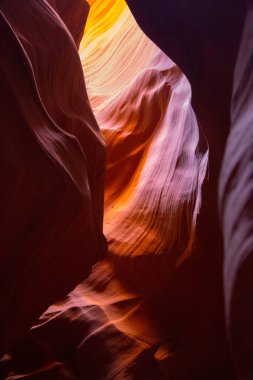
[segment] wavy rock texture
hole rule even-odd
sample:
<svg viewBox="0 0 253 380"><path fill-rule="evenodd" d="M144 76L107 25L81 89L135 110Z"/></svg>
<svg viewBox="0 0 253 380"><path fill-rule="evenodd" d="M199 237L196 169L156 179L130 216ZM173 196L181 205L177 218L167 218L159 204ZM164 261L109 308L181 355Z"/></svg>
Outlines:
<svg viewBox="0 0 253 380"><path fill-rule="evenodd" d="M65 25L46 1L41 0L35 1L29 0L21 4L18 0L1 1L0 9L1 13L1 58L1 150L1 274L0 297L1 306L0 317L0 353L12 347L32 325L47 307L73 289L75 285L87 276L91 269L91 265L105 254L105 242L102 233L103 205L103 189L105 158L103 140L88 101L79 58L75 43Z"/></svg>
<svg viewBox="0 0 253 380"><path fill-rule="evenodd" d="M201 198L201 186L205 175L207 155L198 149L199 137L198 125L190 104L191 94L189 83L172 61L168 58L140 32L124 3L118 1L104 4L95 2L92 6L84 40L81 45L81 56L92 106L107 142L107 173L105 195L105 232L109 242L109 256L106 261L96 266L88 281L80 285L70 297L72 303L77 299L83 299L103 310L111 324L125 335L122 342L130 336L137 343L141 341L153 350L159 369L155 376L183 379L202 379L207 375L211 377L231 375L222 316L221 282L216 286L217 271L212 273L213 265L198 243L190 259L178 266L190 253L195 239L195 226ZM103 367L104 376L110 378L124 378L121 366L115 361L112 367ZM99 377L94 368L90 368L89 376L95 379ZM97 336L95 330L84 345ZM110 337L105 333L104 340L110 341ZM138 379L137 375L132 371L131 376ZM99 331L106 331L106 325Z"/></svg>
<svg viewBox="0 0 253 380"><path fill-rule="evenodd" d="M174 379L203 379L208 375L210 379L220 376L234 378L228 352L223 314L221 263L222 257L217 258L221 242L218 230L215 202L209 207L209 225L199 224L199 238L195 241L195 226L201 198L201 187L205 174L207 157L203 145L199 147L200 139L198 125L190 104L191 94L189 83L172 61L167 57L141 33L126 7L120 1L113 4L119 10L115 17L115 9L95 2L87 25L85 38L81 46L81 56L87 81L87 88L96 117L103 131L108 147L107 172L105 195L105 231L109 244L109 256L106 262L97 265L89 279L77 289L78 293L100 306L115 326L126 334L153 346L162 345L155 356L166 379L169 375ZM208 188L211 202L216 198L213 193L216 183ZM107 16L103 25L101 19L106 9ZM108 23L111 19L110 10L114 13L114 22ZM191 252L191 259L181 262ZM219 166L216 160L213 167Z"/></svg>
<svg viewBox="0 0 253 380"><path fill-rule="evenodd" d="M193 86L193 104L206 133L210 147L210 180L205 182L201 212L201 188L205 177L208 153L191 105L191 91L189 83L178 67L141 32L124 2L120 0L99 1L93 0L84 38L79 48L91 104L107 144L107 171L105 193L105 233L109 243L109 254L106 260L95 265L90 277L65 298L49 308L21 342L12 350L10 360L7 356L2 364L5 378L56 379L158 379L201 380L234 379L234 374L228 352L223 315L221 264L222 256L221 238L217 225L216 190L223 149L229 127L229 107L232 88L233 67L239 43L243 14L236 1L231 2L228 13L225 2L214 2L204 11L199 1L193 1L191 9L184 7L184 2L159 1L159 7L150 1L129 1L130 8L145 32L184 70ZM97 185L103 182L101 138L88 104L83 84L76 85L76 75L80 79L80 71L65 70L65 82L60 73L48 77L39 65L41 58L33 61L29 46L37 46L37 39L26 46L27 35L23 42L31 60L42 99L58 125L62 125L79 140L86 157L87 173L86 181L91 189L90 205L101 235L102 217L102 187ZM57 10L68 26L78 47L86 8L79 8L81 1L68 11L71 2L53 1L49 3ZM59 79L63 102L53 105L50 100L59 98L58 86L47 104L48 78ZM84 91L82 101L78 95L72 104L65 86L72 83L72 88ZM19 22L22 17L17 13L7 16L20 27ZM92 128L83 128L78 115L85 115L85 125ZM63 64L69 59L65 50L59 61ZM92 231L82 232L83 239L92 238ZM50 10L50 16L66 30L55 14ZM73 268L75 281L82 268ZM21 43L24 30L16 29ZM73 167L85 169L78 161ZM58 40L47 41L59 47ZM50 8L41 0L36 3ZM220 94L217 98L217 77ZM193 23L186 17L191 13ZM14 4L13 0L4 6Z"/></svg>
<svg viewBox="0 0 253 380"><path fill-rule="evenodd" d="M190 255L195 239L196 221L201 201L201 186L205 176L208 152L201 153L198 148L199 136L198 125L190 104L191 94L189 83L175 64L143 35L124 3L117 1L109 4L93 3L86 31L86 36L81 45L81 54L91 103L106 140L108 149L105 200L105 232L109 241L110 253L107 260L95 268L88 282L80 285L66 300L51 308L41 318L41 323L33 328L26 340L12 351L13 358L12 365L17 374L30 373L30 379L34 376L66 376L82 378L86 376L93 379L127 378L144 379L168 376L165 363L178 343L178 337L181 333L176 322L179 315L183 315L181 300L175 313L167 314L182 290L180 285L175 293L170 291L180 283L180 277L184 277L184 265L177 272L176 267ZM58 331L58 339L63 327L67 338L59 346L60 350L53 344L52 335ZM37 77L42 98L46 99L47 91L45 77L40 79L41 72ZM82 142L88 151L87 158L89 164L89 149L91 136ZM99 366L89 366L95 355L100 357ZM182 286L191 293L198 283L193 280L192 287ZM69 370L62 364L67 358L71 365ZM8 16L17 22L18 13ZM196 306L186 303L186 311ZM47 107L54 113L54 107L48 102ZM199 315L193 323L198 325ZM163 341L165 345L157 350ZM108 352L105 358L105 346ZM57 98L56 92L51 96ZM50 328L52 322L54 333ZM159 363L159 371L155 362Z"/></svg>
<svg viewBox="0 0 253 380"><path fill-rule="evenodd" d="M160 0L156 12L154 12L154 2L147 0L126 0L140 26L149 37L170 57L179 65L191 83L193 96L192 103L198 119L204 129L210 150L209 177L208 189L204 188L203 209L199 231L199 235L205 243L205 249L208 249L211 257L212 252L220 250L222 242L218 232L217 203L217 186L223 154L230 126L230 104L232 93L234 68L242 31L245 12L245 0L239 2L235 0L231 2L216 0L204 3L200 0L193 0L186 4L185 0L175 1ZM213 233L210 237L209 228L210 219L212 219ZM217 78L219 78L219 87L217 96Z"/></svg>
<svg viewBox="0 0 253 380"><path fill-rule="evenodd" d="M190 250L200 203L200 190L204 178L207 155L202 155L198 150L199 133L196 119L190 106L191 92L188 82L173 62L148 40L138 27L126 6L109 29L105 21L102 25L98 11L105 12L108 5L98 7L91 11L89 22L93 29L87 25L85 37L81 49L81 56L86 77L89 96L98 122L101 127L107 143L107 177L105 193L105 228L110 240L114 241L110 251L121 256L157 254L170 251L179 256ZM116 248L116 239L120 247ZM97 17L101 22L96 22Z"/></svg>
<svg viewBox="0 0 253 380"><path fill-rule="evenodd" d="M225 259L224 264L224 290L226 306L226 318L234 356L238 369L240 379L248 379L253 377L252 355L253 351L253 309L252 305L253 287L252 277L253 251L253 159L253 78L253 6L252 2L248 2L247 14L234 76L234 85L231 112L231 129L227 144L220 177L220 186L219 190L222 221L224 236Z"/></svg>
<svg viewBox="0 0 253 380"><path fill-rule="evenodd" d="M204 245L204 250L210 263L212 262L211 255L216 259L216 264L213 268L219 283L221 279L220 273L222 266L222 241L219 235L217 219L217 191L219 174L227 136L230 128L230 109L234 74L235 78L232 108L232 127L227 144L220 180L220 204L223 221L223 230L225 249L224 283L226 307L226 317L235 357L241 378L250 378L252 374L252 364L249 358L252 354L252 314L250 306L252 296L252 282L250 278L252 255L252 220L251 205L252 201L251 180L251 147L252 143L251 132L251 98L252 32L252 2L248 2L249 6L248 19L242 39L239 55L238 51L245 17L246 1L215 1L206 3L196 0L187 3L183 1L176 2L161 0L155 13L153 2L127 0L128 3L141 27L159 46L179 64L189 79L192 86L193 96L193 107L205 131L210 147L210 180L203 190L202 216L199 220L197 234ZM236 58L237 65L234 73Z"/></svg>

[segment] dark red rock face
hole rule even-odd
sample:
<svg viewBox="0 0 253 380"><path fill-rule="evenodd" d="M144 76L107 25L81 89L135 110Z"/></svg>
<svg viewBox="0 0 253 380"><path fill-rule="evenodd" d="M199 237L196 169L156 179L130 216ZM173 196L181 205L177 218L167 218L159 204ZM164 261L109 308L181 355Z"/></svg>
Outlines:
<svg viewBox="0 0 253 380"><path fill-rule="evenodd" d="M251 0L248 5L247 15L234 75L233 97L231 107L231 129L227 143L221 172L219 189L221 214L224 237L225 256L224 267L224 291L226 310L226 318L233 352L241 379L251 379L253 375L252 355L253 351L253 279L252 275L253 271L253 4Z"/></svg>
<svg viewBox="0 0 253 380"><path fill-rule="evenodd" d="M247 15L243 32L247 1L214 1L210 2L194 1L159 1L154 8L154 1L137 1L127 0L137 21L147 35L172 58L178 63L191 82L193 94L193 106L206 135L210 148L210 177L204 188L202 210L199 221L198 236L202 245L207 262L216 262L212 268L216 277L210 283L212 298L218 299L213 287L213 282L218 282L218 293L221 294L222 248L223 244L219 230L217 199L218 178L220 177L220 205L225 252L224 271L224 281L226 313L226 321L232 345L234 358L240 378L245 379L252 378L253 365L250 358L253 353L252 297L253 293L252 268L252 201L253 197L252 188L252 101L253 86L252 81L252 24L252 2L248 1ZM220 174L220 169L226 145L226 150ZM222 313L221 305L217 312Z"/></svg>
<svg viewBox="0 0 253 380"><path fill-rule="evenodd" d="M192 102L199 121L203 128L210 147L210 174L211 182L209 186L213 183L217 184L219 170L230 125L230 104L232 92L234 67L240 41L245 13L246 0L238 1L217 0L206 2L199 0L187 1L183 0L175 1L161 0L157 2L154 10L154 2L149 0L128 0L127 2L141 28L168 56L176 62L190 81L192 88ZM212 187L213 192L217 191ZM211 212L211 206L208 211Z"/></svg>
<svg viewBox="0 0 253 380"><path fill-rule="evenodd" d="M76 43L78 48L83 36L83 33L86 21L89 11L89 6L87 2L83 0L76 0L72 2L59 0L51 0L47 2L50 3L59 15L66 25L68 29L72 35Z"/></svg>
<svg viewBox="0 0 253 380"><path fill-rule="evenodd" d="M184 71L192 86L192 102L199 121L203 142L208 141L210 152L209 176L204 185L202 207L197 224L197 240L191 255L179 265L175 265L175 256L155 254L151 236L146 236L140 248L141 254L128 254L127 239L118 245L116 238L110 241L110 253L105 261L96 264L90 276L93 264L105 257L108 248L103 233L105 145L89 103L77 48L81 39L89 8L84 0L1 0L0 5L0 110L1 126L0 139L1 171L0 202L0 354L11 353L0 362L0 379L25 379L154 380L228 380L253 378L253 310L252 306L253 288L252 273L253 259L252 222L253 140L252 125L253 82L252 71L253 11L252 0L188 0L126 0L142 30ZM147 118L169 104L167 100L177 87L174 83L169 94L164 95L159 85L162 75L154 70L153 86L161 97L146 113ZM144 69L142 79L129 88L128 100L138 90L138 98L150 86ZM146 135L138 133L139 141L128 132L135 150L148 141ZM123 131L122 146L115 144L116 156L128 151ZM171 76L184 83L185 79L178 68L173 68ZM114 196L117 173L112 170L111 188ZM141 103L135 102L133 114ZM108 157L113 162L113 148ZM130 111L124 102L124 113Z"/></svg>
<svg viewBox="0 0 253 380"><path fill-rule="evenodd" d="M65 25L49 5L43 0L22 2L14 0L2 1L0 6L1 16L0 90L1 138L1 229L0 352L4 352L14 344L48 306L67 293L79 282L89 274L92 264L103 257L107 249L102 232L103 208L103 190L105 159L104 144L98 127L90 107L86 92L79 56L74 42ZM83 14L87 14L86 6Z"/></svg>

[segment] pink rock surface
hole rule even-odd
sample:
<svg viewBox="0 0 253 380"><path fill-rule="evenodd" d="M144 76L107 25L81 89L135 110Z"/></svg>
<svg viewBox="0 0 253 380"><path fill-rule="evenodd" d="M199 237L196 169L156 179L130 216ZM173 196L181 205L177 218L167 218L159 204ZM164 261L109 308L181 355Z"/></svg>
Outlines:
<svg viewBox="0 0 253 380"><path fill-rule="evenodd" d="M88 11L87 2L61 0L29 0L22 5L16 0L1 2L1 96L0 110L4 128L1 145L4 180L1 197L3 214L1 244L4 249L1 257L0 316L2 353L11 347L10 354L0 364L3 379L113 379L232 380L236 377L228 347L223 307L222 272L223 249L218 220L217 185L226 139L229 134L220 182L221 215L225 246L225 293L226 321L240 378L247 379L251 377L252 315L249 300L252 294L251 277L252 256L251 169L248 164L252 157L251 82L251 24L252 8L250 6L234 77L234 68L243 27L246 1L183 2L159 1L159 7L151 1L127 0L142 29L182 68L192 85L193 105L199 124L191 107L191 90L188 80L172 61L143 35L126 7L122 6L114 22L102 21L102 15L111 7L102 3L95 19L102 31L100 36L95 26L87 32L89 42L81 41L81 55L92 107L107 144L107 171L105 191L105 233L109 243L109 255L104 261L95 265L89 279L81 282L90 273L92 264L105 255L106 247L103 235L103 189L105 158L103 140L89 103L77 52ZM209 175L202 188L206 172L208 154L203 135L199 130L200 122L209 143L210 159ZM230 132L230 106L233 78L232 127Z"/></svg>

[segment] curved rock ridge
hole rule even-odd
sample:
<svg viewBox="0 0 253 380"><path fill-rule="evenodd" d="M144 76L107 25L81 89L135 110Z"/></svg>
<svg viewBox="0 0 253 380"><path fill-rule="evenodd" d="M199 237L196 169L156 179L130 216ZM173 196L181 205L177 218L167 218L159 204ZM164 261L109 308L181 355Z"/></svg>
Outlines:
<svg viewBox="0 0 253 380"><path fill-rule="evenodd" d="M198 151L199 132L196 119L190 105L191 91L188 82L171 60L164 55L155 45L146 38L138 27L127 7L119 7L118 19L109 28L106 21L109 16L106 12L108 5L95 4L91 8L90 19L80 51L87 83L87 87L92 106L107 143L107 174L105 194L105 226L109 240L114 242L118 241L119 247L113 246L110 251L122 255L156 254L172 250L178 254L183 254L193 239L192 235L200 205L200 190L205 174L207 155ZM99 13L107 15L104 22L98 17ZM173 247L175 240L178 247Z"/></svg>
<svg viewBox="0 0 253 380"><path fill-rule="evenodd" d="M253 54L253 1L248 1L247 15L245 21L244 29L234 75L234 85L231 106L231 128L227 143L220 176L219 197L222 226L223 230L225 255L224 266L224 291L226 318L232 348L240 379L252 378L253 374L252 358L253 350L253 308L252 304L253 286L252 276L253 254L253 147Z"/></svg>
<svg viewBox="0 0 253 380"><path fill-rule="evenodd" d="M84 38L80 46L80 53L85 74L91 104L107 144L107 171L105 195L105 229L110 251L108 259L95 267L88 281L79 285L68 297L50 308L40 319L23 342L12 351L13 358L12 365L17 376L56 376L82 379L85 375L92 379L111 378L155 379L168 376L168 366L173 375L173 353L178 344L185 346L179 339L183 332L180 326L184 323L175 323L181 315L186 317L195 308L199 295L196 289L200 272L190 274L191 280L183 283L186 270L192 261L184 260L191 254L195 241L195 229L201 201L201 188L206 172L208 153L206 148L202 153L199 148L199 128L190 104L191 90L188 82L173 62L152 43L147 39L138 27L125 3L121 1L91 3L91 11ZM40 86L41 99L46 102L47 89L44 85L44 69L37 75ZM47 104L58 125L65 117L57 106L57 112ZM59 330L56 341L60 339L62 327L66 341L56 346L52 337ZM89 365L89 359L93 361L93 354L101 355L100 366ZM193 305L184 300L194 292L197 300ZM187 325L199 324L199 313L195 313L196 319ZM79 128L74 127L69 132L78 134ZM91 161L92 155L88 149L87 162ZM176 302L176 312L168 313ZM90 182L93 171L87 173ZM71 116L81 112L79 108ZM67 358L69 365L63 364ZM86 111L87 105L81 105Z"/></svg>
<svg viewBox="0 0 253 380"><path fill-rule="evenodd" d="M91 10L91 17L94 9L93 25L86 29L87 44L81 43L81 55L88 85L88 91L94 111L108 143L108 159L105 198L105 230L109 243L109 255L106 262L96 265L91 277L76 291L102 307L111 321L123 331L152 345L166 341L165 352L168 374L174 379L203 379L208 375L210 379L220 377L233 379L235 375L228 348L223 311L222 280L222 238L219 227L217 197L218 178L230 120L229 115L233 73L243 22L245 3L211 2L207 5L193 0L191 9L182 1L175 3L161 0L156 10L152 1L128 1L129 6L144 32L181 66L191 83L193 91L193 106L204 129L210 149L209 175L204 187L202 208L197 223L197 241L193 227L199 210L202 185L206 171L207 155L202 153L202 146L197 123L190 104L191 96L189 84L177 67L142 34L122 2L115 2L119 12L114 23L103 25L99 15L103 15L106 6L94 1ZM179 257L185 252L192 253L191 258L178 267ZM218 97L216 78L220 78L219 93ZM171 346L175 352L171 356Z"/></svg>
<svg viewBox="0 0 253 380"><path fill-rule="evenodd" d="M141 28L165 53L177 63L189 80L192 87L192 100L193 108L203 129L208 142L210 158L209 163L209 183L204 188L204 193L201 220L199 224L199 238L205 242L205 248L211 256L213 251L221 251L222 241L219 229L217 198L217 191L219 174L226 142L230 126L230 105L232 93L234 68L240 42L245 13L246 0L238 1L216 0L205 3L200 0L193 0L188 3L184 0L175 1L169 0L160 0L157 4L157 9L154 13L154 2L149 0L126 0L128 5ZM220 79L218 96L216 78ZM213 234L209 233L211 219Z"/></svg>
<svg viewBox="0 0 253 380"><path fill-rule="evenodd" d="M63 304L68 308L69 301L75 305L78 298L84 307L86 301L97 310L96 319L104 327L99 311L105 314L110 324L123 334L122 343L130 337L136 342L142 341L151 351L148 362L155 361L156 372L150 378L169 378L183 380L220 377L234 379L234 374L228 351L223 312L221 269L214 254L218 237L205 230L208 240L203 250L203 235L200 244L195 238L196 221L200 206L202 184L206 173L207 150L199 146L200 135L197 121L190 105L191 93L189 83L173 62L142 34L124 3L110 2L111 10L104 2L92 2L90 20L86 28L86 36L79 47L87 83L87 88L93 109L104 134L108 146L107 173L105 195L105 230L109 243L109 254L107 260L96 265L89 279L78 286ZM123 376L111 349L111 368L115 378ZM89 347L89 339L99 337L102 328L92 332L88 339L84 338L82 348ZM99 379L101 375L94 368L89 368L90 378ZM145 379L147 375L132 373L130 378ZM209 218L216 214L215 208L211 204ZM104 334L102 342L110 342L110 335ZM74 347L72 354L75 359L79 349ZM52 308L42 318L52 315ZM137 360L137 368L142 369L141 363ZM191 259L181 261L189 254ZM69 320L71 330L71 312Z"/></svg>
<svg viewBox="0 0 253 380"><path fill-rule="evenodd" d="M208 374L212 378L219 376L233 378L233 370L228 350L223 312L221 265L222 257L218 258L215 249L220 242L214 232L213 243L211 230L205 230L208 241L204 242L201 233L196 242L194 230L201 199L201 187L206 173L207 153L199 144L200 137L198 125L190 104L191 94L189 83L174 63L153 44L142 35L127 8L123 9L114 25L103 27L100 22L97 31L94 23L91 30L86 29L86 36L93 35L92 41L81 52L91 103L108 145L108 158L105 197L105 230L109 243L109 255L106 262L96 265L90 278L75 291L102 308L110 320L124 333L154 346L164 343L156 356L158 362L163 361L167 367L166 375L176 379L202 379ZM209 225L219 230L211 216L216 214L216 207L210 204ZM191 250L191 258L178 267L180 257ZM113 49L114 43L109 42L110 31L112 39L121 40L121 49ZM110 94L104 90L109 87L109 77L113 84ZM122 63L125 46L127 60ZM105 65L107 57L111 60L109 67ZM106 56L107 42L110 55ZM212 181L209 191L214 189ZM140 57L131 61L132 56ZM121 25L122 33L118 33ZM214 196L211 191L211 201Z"/></svg>
<svg viewBox="0 0 253 380"><path fill-rule="evenodd" d="M202 208L198 224L197 235L202 243L206 259L216 275L220 295L222 291L221 284L221 273L223 262L222 237L219 232L217 188L220 177L220 207L225 250L224 279L226 319L236 364L238 368L239 378L245 379L252 377L252 363L250 358L253 352L252 338L252 281L251 277L252 261L252 172L251 168L252 156L252 43L252 1L217 1L203 2L199 0L185 1L173 1L161 0L156 3L157 8L154 13L154 2L148 0L140 1L126 0L143 31L181 67L192 85L193 99L193 107L204 129L210 148L210 162L209 182L204 185ZM217 297L219 305L217 312L222 316L221 298ZM248 6L245 28L243 33L247 2Z"/></svg>
<svg viewBox="0 0 253 380"><path fill-rule="evenodd" d="M6 254L3 258L3 272L0 295L5 312L0 317L6 327L2 350L12 347L10 355L0 362L0 376L6 379L136 379L211 380L236 378L228 347L223 310L222 277L222 239L218 226L217 185L224 148L230 125L229 115L234 68L242 30L246 2L219 0L203 4L200 0L184 1L127 1L140 26L160 47L164 53L146 37L137 25L123 0L89 0L91 8L84 38L80 41L88 7L85 2L65 0L28 0L22 7L16 0L5 0L0 6L3 15L0 26L4 49L0 52L1 72L1 114L10 134L3 134L3 160L7 184L3 189L3 209L7 226L15 221L13 240L5 233ZM251 156L250 75L251 58L247 43L242 43L236 71L232 112L233 127L228 142L220 185L221 210L225 241L225 292L227 322L240 376L244 380L251 375L250 355L243 355L238 347L251 351L251 340L244 337L252 326L250 315L240 313L244 306L248 307L251 261L250 216L251 187L241 185L250 183L251 171L245 169ZM91 104L107 144L107 173L105 183L105 233L109 243L109 254L105 260L96 264L87 280L80 282L90 272L92 263L104 256L106 248L102 234L103 212L104 143L88 101L76 48L78 44ZM187 79L166 54L175 60L191 82L194 108L205 132L210 148L209 176L206 181L208 150L191 105L191 88ZM45 308L70 291L79 282L74 290L47 310L18 344L14 345ZM237 132L248 148L235 152ZM233 170L244 175L245 182L234 183ZM245 84L245 98L237 97L241 83ZM239 256L229 248L234 240L240 249ZM238 191L242 191L244 201L235 206ZM17 256L13 242L20 242L21 255ZM245 37L251 41L249 16ZM18 204L14 201L21 193L23 202ZM237 223L243 214L243 225ZM240 71L240 59L245 70ZM31 22L24 25L27 16ZM12 306L9 295L15 300ZM22 178L29 178L29 185ZM21 134L20 124L25 127Z"/></svg>
<svg viewBox="0 0 253 380"><path fill-rule="evenodd" d="M64 22L71 34L78 48L82 39L86 22L89 12L90 7L88 3L84 0L75 0L74 2L58 0L48 0L47 2L54 8Z"/></svg>
<svg viewBox="0 0 253 380"><path fill-rule="evenodd" d="M1 179L1 225L0 348L1 353L13 347L47 307L73 289L75 285L89 274L92 264L106 255L106 244L102 233L103 211L103 191L105 156L103 139L89 104L78 54L74 41L65 25L47 1L41 0L35 1L29 0L21 4L18 0L1 1L0 7L1 15L0 29L1 47L0 58L1 72Z"/></svg>

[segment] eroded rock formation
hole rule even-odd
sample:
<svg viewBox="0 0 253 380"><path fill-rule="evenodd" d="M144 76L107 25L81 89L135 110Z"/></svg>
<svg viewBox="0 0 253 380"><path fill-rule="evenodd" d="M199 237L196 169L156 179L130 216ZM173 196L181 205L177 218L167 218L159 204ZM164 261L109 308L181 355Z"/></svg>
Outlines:
<svg viewBox="0 0 253 380"><path fill-rule="evenodd" d="M202 216L199 222L198 234L204 245L205 254L213 253L214 257L221 257L222 245L217 228L217 183L226 142L226 151L220 176L220 205L225 252L224 263L224 292L226 312L226 320L234 358L240 378L247 379L252 377L252 368L251 357L253 352L252 337L252 237L252 90L252 2L224 1L204 3L200 1L184 2L160 1L157 13L153 11L153 2L149 1L127 1L143 29L161 48L177 62L189 78L193 93L193 106L206 133L210 148L210 180L203 193ZM211 242L207 235L212 227ZM247 2L247 15L243 32L246 7ZM210 210L216 204L216 209ZM221 262L215 272L221 267Z"/></svg>
<svg viewBox="0 0 253 380"><path fill-rule="evenodd" d="M230 126L230 108L235 64L243 28L246 1L185 2L129 0L129 6L141 27L163 52L148 39L138 27L125 3L121 0L89 1L92 6L84 39L80 40L88 11L88 5L82 1L52 0L30 0L21 5L17 0L1 2L1 41L4 47L0 53L2 101L0 111L9 133L2 133L4 176L7 180L1 194L5 251L2 269L0 322L4 321L2 351L12 348L0 367L4 379L26 378L31 379L137 379L211 380L236 378L226 337L222 278L223 242L219 228L217 192L221 163ZM251 314L242 313L251 295L251 211L252 194L250 185L251 171L247 169L251 154L251 78L249 42L251 38L250 12L237 61L232 110L232 128L221 173L220 200L225 242L225 294L227 322L238 370L243 380L251 375L250 358L241 353L251 350L251 340L244 337L252 330ZM102 138L88 101L76 47L81 43L80 53L92 107L107 144L107 174L105 184L105 233L109 243L109 257L95 265L89 278L67 295L74 286L88 275L93 263L104 256L106 248L102 232L103 214L104 146ZM234 181L234 170L239 178L244 172L246 182ZM44 309L62 296L66 296L52 306L37 320ZM239 192L243 194L242 202L232 209ZM242 141L241 149L235 154L238 135ZM210 161L206 178L208 153Z"/></svg>
<svg viewBox="0 0 253 380"><path fill-rule="evenodd" d="M220 178L219 194L220 207L224 238L225 257L224 266L224 292L226 311L226 319L232 348L240 379L249 379L253 377L252 355L253 351L253 308L252 304L253 294L253 283L252 279L253 265L253 162L252 158L253 152L253 3L249 1L243 34L235 70L233 94L231 108L231 129L227 143Z"/></svg>
<svg viewBox="0 0 253 380"><path fill-rule="evenodd" d="M88 101L78 53L73 40L65 25L45 0L21 2L12 0L1 2L0 8L1 14L1 107L1 226L0 347L1 354L12 347L48 306L67 293L81 280L89 274L92 264L104 256L106 244L102 232L103 208L103 189L105 157L103 140Z"/></svg>

